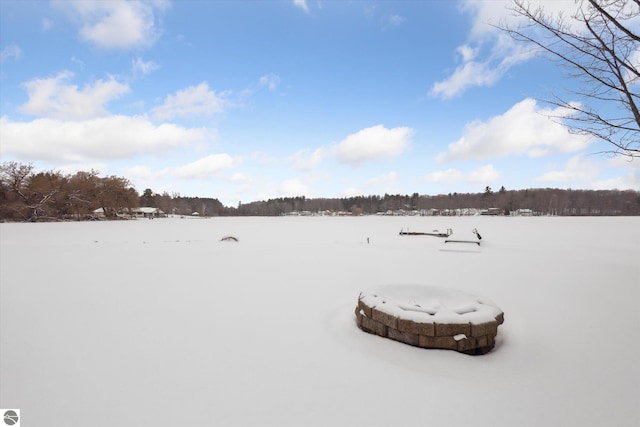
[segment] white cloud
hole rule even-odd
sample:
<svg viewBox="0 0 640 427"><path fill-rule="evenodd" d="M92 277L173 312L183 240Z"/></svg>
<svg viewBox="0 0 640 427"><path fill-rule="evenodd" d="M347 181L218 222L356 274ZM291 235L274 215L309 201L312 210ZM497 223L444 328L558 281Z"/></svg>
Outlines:
<svg viewBox="0 0 640 427"><path fill-rule="evenodd" d="M38 116L64 120L79 120L107 116L108 112L103 108L104 104L124 94L129 92L129 87L112 79L106 80L99 80L79 90L77 86L66 83L74 76L70 71L64 71L53 77L41 79L34 79L23 84L29 96L29 100L18 109L22 112Z"/></svg>
<svg viewBox="0 0 640 427"><path fill-rule="evenodd" d="M340 197L353 197L373 194L394 193L400 191L395 187L400 175L395 171L391 171L391 172L378 176L367 179L358 186L349 186L340 192Z"/></svg>
<svg viewBox="0 0 640 427"><path fill-rule="evenodd" d="M132 68L134 77L141 76L139 75L145 76L158 69L159 65L152 61L144 62L141 57L137 57L136 59L132 61Z"/></svg>
<svg viewBox="0 0 640 427"><path fill-rule="evenodd" d="M596 181L592 184L592 188L598 190L614 189L621 190L631 190L640 191L640 173L631 172L629 174L609 179Z"/></svg>
<svg viewBox="0 0 640 427"><path fill-rule="evenodd" d="M562 108L540 108L534 99L525 99L514 106L502 115L493 117L486 122L475 121L469 124L464 128L462 137L456 142L449 144L447 152L441 153L437 156L437 161L441 162L468 159L484 159L502 157L510 155L526 155L533 158L560 152L567 153L581 150L589 144L590 139L584 136L572 134L561 124L549 117L566 117L571 112Z"/></svg>
<svg viewBox="0 0 640 427"><path fill-rule="evenodd" d="M408 127L400 127L388 129L381 125L366 128L348 136L342 141L331 148L331 151L340 162L347 163L355 166L369 161L398 156L409 147L414 131Z"/></svg>
<svg viewBox="0 0 640 427"><path fill-rule="evenodd" d="M496 82L502 76L503 71L491 69L488 64L471 61L465 61L462 66L457 67L451 76L444 80L434 84L430 92L432 95L439 96L445 99L453 97L462 93L463 91L472 86L489 86Z"/></svg>
<svg viewBox="0 0 640 427"><path fill-rule="evenodd" d="M164 104L151 110L153 117L158 120L165 120L177 117L192 116L196 115L203 116L209 116L214 114L223 112L227 102L224 98L224 94L220 96L210 89L205 81L196 86L191 86L177 92L173 95L168 95L165 99Z"/></svg>
<svg viewBox="0 0 640 427"><path fill-rule="evenodd" d="M166 177L174 186L176 179L193 180L206 180L213 177L241 186L237 188L247 188L252 181L251 177L245 175L241 173L235 173L230 176L223 175L223 172L235 166L239 162L237 158L232 157L225 153L221 153L204 157L185 165L171 168L169 167L157 170L145 165L139 165L123 169L124 175L131 179L135 183L139 184L138 188L158 188L162 187L161 182L165 182ZM169 188L165 183L164 187Z"/></svg>
<svg viewBox="0 0 640 427"><path fill-rule="evenodd" d="M468 45L464 45L460 46L456 49L458 53L459 54L460 54L464 62L466 63L471 61L477 56L478 52L478 48L475 48Z"/></svg>
<svg viewBox="0 0 640 427"><path fill-rule="evenodd" d="M618 168L628 168L633 169L640 173L640 162L638 158L631 158L624 156L617 155L609 158L607 164L609 167Z"/></svg>
<svg viewBox="0 0 640 427"><path fill-rule="evenodd" d="M149 166L138 165L124 169L125 176L129 177L132 181L137 182L150 183L154 180L164 175L165 171L155 171Z"/></svg>
<svg viewBox="0 0 640 427"><path fill-rule="evenodd" d="M372 187L387 186L395 184L398 178L398 174L396 171L392 171L384 175L372 178L367 181L367 186Z"/></svg>
<svg viewBox="0 0 640 427"><path fill-rule="evenodd" d="M393 26L398 26L405 22L406 18L396 14L389 16L388 21L388 25Z"/></svg>
<svg viewBox="0 0 640 427"><path fill-rule="evenodd" d="M0 51L0 63L3 63L8 60L12 58L19 59L22 54L22 52L18 45L12 44L11 44L6 46Z"/></svg>
<svg viewBox="0 0 640 427"><path fill-rule="evenodd" d="M430 173L425 177L426 180L433 183L438 182L443 182L447 183L465 181L465 173L458 169L450 168L445 170L437 171Z"/></svg>
<svg viewBox="0 0 640 427"><path fill-rule="evenodd" d="M466 181L472 183L484 183L493 182L500 178L501 173L496 170L492 164L490 164L481 167L475 170L470 171L465 178Z"/></svg>
<svg viewBox="0 0 640 427"><path fill-rule="evenodd" d="M565 165L563 170L553 171L547 172L533 180L537 182L555 182L559 183L582 182L591 180L598 176L600 172L599 167L593 162L586 160L581 154L570 158Z"/></svg>
<svg viewBox="0 0 640 427"><path fill-rule="evenodd" d="M43 18L41 22L41 28L43 32L46 32L50 30L54 27L54 25L53 21L47 18Z"/></svg>
<svg viewBox="0 0 640 427"><path fill-rule="evenodd" d="M361 196L367 194L367 192L360 188L356 187L347 187L349 188L344 189L340 195L341 197L345 197L347 198L352 197L356 197Z"/></svg>
<svg viewBox="0 0 640 427"><path fill-rule="evenodd" d="M437 183L443 183L466 182L476 184L478 183L483 184L494 182L501 177L501 173L496 170L492 164L489 164L468 172L464 172L458 169L452 169L452 168L441 171L435 171L425 176L426 182Z"/></svg>
<svg viewBox="0 0 640 427"><path fill-rule="evenodd" d="M306 196L310 196L310 190L308 186L301 180L297 178L294 178L283 181L280 185L278 189L278 193L280 196L287 197Z"/></svg>
<svg viewBox="0 0 640 427"><path fill-rule="evenodd" d="M95 162L97 163L75 163L56 165L55 170L60 172L64 174L68 174L72 175L79 172L96 171L100 174L107 170L107 164L105 163Z"/></svg>
<svg viewBox="0 0 640 427"><path fill-rule="evenodd" d="M400 127L388 129L381 125L366 128L348 136L339 143L331 146L325 146L312 150L301 150L297 152L288 159L294 169L303 170L310 170L318 167L327 157L333 157L340 162L356 166L366 162L395 157L401 154L409 147L414 131L407 127Z"/></svg>
<svg viewBox="0 0 640 427"><path fill-rule="evenodd" d="M464 45L457 48L457 52L462 57L462 62L449 77L433 84L430 94L445 99L452 98L461 94L470 87L476 87L491 86L501 79L508 70L515 65L526 61L535 55L535 50L525 44L517 44L508 38L504 33L495 38L500 42L496 42L492 48L492 52L478 60L479 48L468 45Z"/></svg>
<svg viewBox="0 0 640 427"><path fill-rule="evenodd" d="M271 91L275 90L278 85L281 81L280 77L274 73L270 73L268 74L260 77L259 81L260 85L267 88Z"/></svg>
<svg viewBox="0 0 640 427"><path fill-rule="evenodd" d="M470 15L472 19L472 24L469 36L469 40L481 41L484 39L489 39L495 35L498 31L493 25L497 25L501 22L517 23L518 20L508 8L512 4L512 0L464 0L459 3L460 10ZM536 0L533 0L533 3L540 3Z"/></svg>
<svg viewBox="0 0 640 427"><path fill-rule="evenodd" d="M81 60L74 56L73 55L70 59L71 62L81 69L83 69L85 66L85 62Z"/></svg>
<svg viewBox="0 0 640 427"><path fill-rule="evenodd" d="M294 169L303 170L308 170L316 168L324 159L328 154L326 148L321 147L311 152L307 150L302 150L297 152L292 156L289 159L291 162Z"/></svg>
<svg viewBox="0 0 640 427"><path fill-rule="evenodd" d="M103 48L125 49L142 46L148 46L154 43L158 36L159 30L157 23L156 14L162 12L169 6L169 2L164 0L146 1L105 1L96 0L92 1L57 1L53 3L58 7L67 10L73 19L80 26L79 33L81 39Z"/></svg>
<svg viewBox="0 0 640 427"><path fill-rule="evenodd" d="M626 190L628 189L640 191L640 175L639 162L631 161L627 161L620 157L614 158L604 164L591 160L584 156L578 155L570 158L563 167L562 169L550 171L534 179L535 182L552 183L555 185L563 184L569 186L588 188L599 190L613 189ZM625 168L631 169L629 173L616 177L604 179L597 179L608 166L614 166L616 171L620 171Z"/></svg>
<svg viewBox="0 0 640 427"><path fill-rule="evenodd" d="M636 75L631 72L627 69L623 69L624 75L623 77L627 85L633 85L634 87L638 87L635 85L640 85L640 78ZM629 59L631 64L640 64L640 47L636 47L635 51L631 53ZM640 19L636 20L640 21ZM637 65L636 68L637 70Z"/></svg>
<svg viewBox="0 0 640 427"><path fill-rule="evenodd" d="M459 11L470 15L472 21L469 36L470 39L480 39L488 33L494 33L495 31L490 24L497 24L508 16L507 10L510 0L461 0L458 4Z"/></svg>
<svg viewBox="0 0 640 427"><path fill-rule="evenodd" d="M143 153L159 153L171 148L183 145L192 145L213 139L211 132L203 128L194 128L190 129L167 123L156 125L144 117L113 116L76 121L67 121L52 119L39 119L29 122L13 122L4 115L0 120L0 155L13 155L23 159L72 162L83 162L110 159L120 159Z"/></svg>
<svg viewBox="0 0 640 427"><path fill-rule="evenodd" d="M237 172L232 174L232 175L228 177L228 181L241 184L249 184L253 182L254 182L254 180L251 176L241 172Z"/></svg>
<svg viewBox="0 0 640 427"><path fill-rule="evenodd" d="M470 87L481 86L491 86L501 79L509 69L515 65L526 62L540 51L529 44L515 41L507 34L498 29L495 25L506 25L517 28L523 19L515 14L508 8L513 3L509 0L466 0L460 3L462 11L471 14L473 22L467 41L464 45L458 47L457 51L461 58L461 64L457 66L449 76L433 85L430 92L434 96L446 99L460 95ZM538 7L544 7L545 13L556 14L563 12L568 16L576 10L576 3L572 0L561 0L552 2L541 0L533 0L529 3L534 10Z"/></svg>
<svg viewBox="0 0 640 427"><path fill-rule="evenodd" d="M293 4L297 7L304 11L304 12L309 13L309 8L307 4L306 0L293 0Z"/></svg>
<svg viewBox="0 0 640 427"><path fill-rule="evenodd" d="M207 156L191 163L174 169L171 171L171 175L178 178L193 179L205 179L215 175L224 170L233 167L236 162L229 154L223 153Z"/></svg>

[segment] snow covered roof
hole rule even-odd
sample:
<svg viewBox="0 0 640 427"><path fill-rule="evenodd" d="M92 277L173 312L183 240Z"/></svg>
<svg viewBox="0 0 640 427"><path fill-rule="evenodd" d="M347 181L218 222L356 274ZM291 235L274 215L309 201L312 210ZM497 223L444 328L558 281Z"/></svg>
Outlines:
<svg viewBox="0 0 640 427"><path fill-rule="evenodd" d="M157 208L151 207L137 207L139 208L134 208L133 211L135 213L144 213L148 214L157 213L164 213L163 211Z"/></svg>

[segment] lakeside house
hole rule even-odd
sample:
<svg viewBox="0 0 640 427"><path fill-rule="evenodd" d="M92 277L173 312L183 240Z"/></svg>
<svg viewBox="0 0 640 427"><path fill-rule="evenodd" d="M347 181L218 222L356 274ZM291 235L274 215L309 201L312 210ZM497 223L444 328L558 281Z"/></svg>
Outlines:
<svg viewBox="0 0 640 427"><path fill-rule="evenodd" d="M161 210L157 208L151 207L139 207L131 209L130 213L118 212L116 216L120 218L162 218L167 217L166 213ZM101 207L96 209L92 213L94 218L101 219L106 219L105 209Z"/></svg>
<svg viewBox="0 0 640 427"><path fill-rule="evenodd" d="M131 210L131 216L134 218L163 218L167 216L165 212L164 212L158 208L150 207L139 207Z"/></svg>

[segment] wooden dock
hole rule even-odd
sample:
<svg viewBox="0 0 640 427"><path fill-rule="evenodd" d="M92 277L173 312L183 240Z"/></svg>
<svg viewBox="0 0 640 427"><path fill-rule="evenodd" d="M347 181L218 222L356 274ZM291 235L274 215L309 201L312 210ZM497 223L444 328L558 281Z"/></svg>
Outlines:
<svg viewBox="0 0 640 427"><path fill-rule="evenodd" d="M399 234L399 235L416 236L428 236L444 238L449 237L452 233L452 231L453 230L449 229L445 232L436 231L432 232L415 232L405 231L401 230Z"/></svg>

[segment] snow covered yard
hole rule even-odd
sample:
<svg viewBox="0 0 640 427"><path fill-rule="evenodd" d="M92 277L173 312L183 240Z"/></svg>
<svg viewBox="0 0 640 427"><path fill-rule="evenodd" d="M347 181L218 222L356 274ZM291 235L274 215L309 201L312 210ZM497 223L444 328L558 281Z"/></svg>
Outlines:
<svg viewBox="0 0 640 427"><path fill-rule="evenodd" d="M451 426L640 426L638 403L640 392L640 218L368 217L348 218L290 217L272 218L166 219L87 223L0 224L0 407L20 409L24 426ZM495 348L489 354L475 357L444 350L424 350L362 332L356 325L354 311L360 290L387 284L419 284L445 286L489 297L505 312L505 323L499 327ZM399 236L400 229L427 232L451 228L462 239L476 227L483 237L481 246L444 244L442 239L425 236ZM227 235L237 236L240 242L220 242Z"/></svg>

